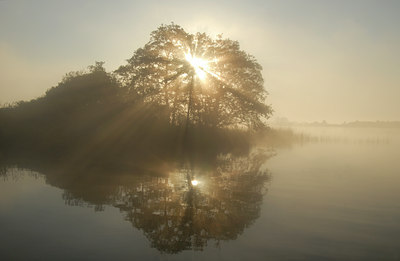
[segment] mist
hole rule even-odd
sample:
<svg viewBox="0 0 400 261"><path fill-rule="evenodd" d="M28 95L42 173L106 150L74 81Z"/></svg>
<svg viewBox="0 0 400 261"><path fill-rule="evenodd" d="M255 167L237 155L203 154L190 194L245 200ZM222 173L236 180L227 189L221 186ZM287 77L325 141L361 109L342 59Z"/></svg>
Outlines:
<svg viewBox="0 0 400 261"><path fill-rule="evenodd" d="M398 260L400 253L399 156L400 134L400 54L399 1L205 1L199 2L177 1L97 1L80 3L67 1L4 1L0 2L0 225L0 260L7 260L299 260Z"/></svg>

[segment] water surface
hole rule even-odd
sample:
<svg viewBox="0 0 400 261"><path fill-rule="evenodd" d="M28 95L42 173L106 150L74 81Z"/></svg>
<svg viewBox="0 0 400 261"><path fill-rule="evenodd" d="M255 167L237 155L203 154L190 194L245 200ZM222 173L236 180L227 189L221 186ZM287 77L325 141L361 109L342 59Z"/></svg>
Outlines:
<svg viewBox="0 0 400 261"><path fill-rule="evenodd" d="M323 138L308 143L294 144L289 147L269 149L257 149L247 156L224 155L208 166L184 166L164 167L164 175L141 175L126 173L63 171L59 165L44 164L35 170L21 169L18 165L5 169L0 182L0 260L69 260L73 259L98 260L268 260L400 260L400 190L399 131L391 129L354 129L324 128L300 130ZM200 182L195 186L191 185L194 179Z"/></svg>

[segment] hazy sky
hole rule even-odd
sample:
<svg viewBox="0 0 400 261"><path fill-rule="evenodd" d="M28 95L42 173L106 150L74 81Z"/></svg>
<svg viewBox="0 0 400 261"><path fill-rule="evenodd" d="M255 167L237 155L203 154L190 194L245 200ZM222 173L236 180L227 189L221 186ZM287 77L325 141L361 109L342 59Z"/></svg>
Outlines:
<svg viewBox="0 0 400 261"><path fill-rule="evenodd" d="M180 25L189 32L205 32L213 36L220 33L225 37L239 41L243 50L255 56L263 67L265 86L269 93L268 103L274 107L276 117L284 117L298 121L321 121L338 122L356 120L400 120L400 1L337 1L204 1L52 1L26 1L0 0L0 104L38 97L61 80L63 75L70 71L83 69L97 61L105 61L106 70L114 70L149 40L149 34L161 24L173 22Z"/></svg>

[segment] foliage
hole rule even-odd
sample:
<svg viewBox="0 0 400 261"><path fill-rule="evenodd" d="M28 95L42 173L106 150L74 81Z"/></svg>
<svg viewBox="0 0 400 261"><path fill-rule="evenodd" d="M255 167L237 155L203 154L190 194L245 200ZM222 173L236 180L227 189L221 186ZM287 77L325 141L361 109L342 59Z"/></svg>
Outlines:
<svg viewBox="0 0 400 261"><path fill-rule="evenodd" d="M177 25L161 25L156 31L152 32L150 40L143 48L139 48L129 60L127 64L119 68L116 73L124 86L128 88L131 95L139 97L147 102L153 102L167 107L169 111L169 118L171 123L179 125L189 120L194 124L215 127L240 127L258 128L265 125L265 121L271 113L271 108L265 104L266 92L263 86L263 79L261 73L262 68L257 62L254 57L240 50L238 42L223 38L219 36L214 40L204 33L190 34ZM201 62L197 65L191 64L191 58Z"/></svg>
<svg viewBox="0 0 400 261"><path fill-rule="evenodd" d="M188 34L179 26L173 25L162 26L152 33L149 43L137 50L126 66L122 66L114 73L107 73L102 62L97 62L86 71L68 73L58 85L48 90L44 96L0 109L0 174L6 169L14 166L31 169L44 174L48 183L64 189L66 204L79 204L83 201L96 205L111 204L120 209L133 226L142 230L156 248L164 252L175 253L187 249L202 249L209 240L227 240L235 238L258 217L265 183L268 179L267 173L260 168L266 159L265 155L250 155L250 141L247 129L263 127L272 110L265 104L266 92L263 87L261 67L253 57L240 50L238 42L220 38L212 39L204 34ZM194 188L190 182L194 177L203 179L204 187ZM208 62L195 65L192 60L196 57ZM186 128L189 120L194 128ZM142 176L138 174L151 174L151 176Z"/></svg>
<svg viewBox="0 0 400 261"><path fill-rule="evenodd" d="M18 102L13 106L0 109L0 144L3 149L12 146L20 148L25 147L57 147L64 150L66 146L71 146L86 138L107 119L115 115L121 108L118 97L120 88L117 81L109 74L102 70L93 70L86 73L80 72L67 75L57 86L48 90L44 96L27 102Z"/></svg>
<svg viewBox="0 0 400 261"><path fill-rule="evenodd" d="M73 154L77 151L88 151L86 157L107 153L113 153L121 158L138 157L143 148L153 148L157 156L182 153L183 142L193 155L209 150L216 152L229 152L236 147L248 147L249 141L245 127L252 130L263 126L271 111L270 107L265 104L266 92L263 87L261 67L253 57L240 50L238 42L223 38L212 39L205 34L188 34L179 26L172 24L162 26L152 33L150 41L142 48L138 49L128 63L113 73L106 72L101 61L89 67L87 71L73 72L67 74L58 85L49 89L44 96L28 101L22 101L0 109L0 149L4 151L10 149L17 151L32 149L45 153L58 155ZM209 62L196 67L187 57L202 59ZM189 132L187 127L188 122L193 124ZM206 75L202 79L199 70Z"/></svg>

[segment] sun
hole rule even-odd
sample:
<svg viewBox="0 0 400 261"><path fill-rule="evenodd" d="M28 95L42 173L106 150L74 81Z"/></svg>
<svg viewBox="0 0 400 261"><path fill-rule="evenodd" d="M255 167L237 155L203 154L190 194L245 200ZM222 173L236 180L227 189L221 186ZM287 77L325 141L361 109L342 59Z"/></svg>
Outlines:
<svg viewBox="0 0 400 261"><path fill-rule="evenodd" d="M209 66L209 61L193 56L189 53L185 53L185 58L190 64L194 69L196 74L199 78L201 80L205 80L210 69Z"/></svg>

